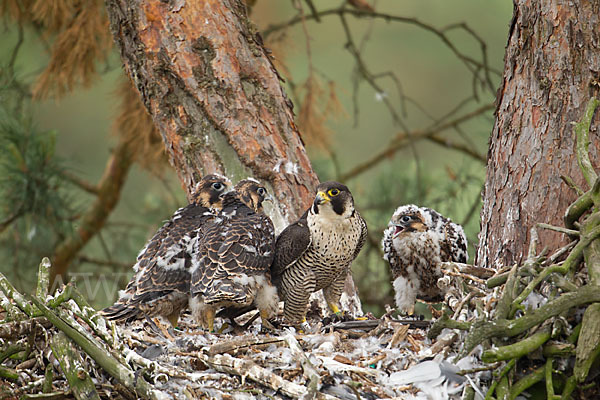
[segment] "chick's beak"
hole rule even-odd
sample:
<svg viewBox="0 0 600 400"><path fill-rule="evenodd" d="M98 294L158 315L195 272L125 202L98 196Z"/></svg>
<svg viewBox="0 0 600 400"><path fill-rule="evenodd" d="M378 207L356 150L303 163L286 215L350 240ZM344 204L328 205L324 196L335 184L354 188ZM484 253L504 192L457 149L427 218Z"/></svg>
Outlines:
<svg viewBox="0 0 600 400"><path fill-rule="evenodd" d="M328 195L324 192L320 191L321 192L318 192L315 198L314 203L316 205L320 205L330 201L330 199Z"/></svg>
<svg viewBox="0 0 600 400"><path fill-rule="evenodd" d="M394 228L393 237L394 238L401 234L404 231L405 227L399 224L394 224Z"/></svg>

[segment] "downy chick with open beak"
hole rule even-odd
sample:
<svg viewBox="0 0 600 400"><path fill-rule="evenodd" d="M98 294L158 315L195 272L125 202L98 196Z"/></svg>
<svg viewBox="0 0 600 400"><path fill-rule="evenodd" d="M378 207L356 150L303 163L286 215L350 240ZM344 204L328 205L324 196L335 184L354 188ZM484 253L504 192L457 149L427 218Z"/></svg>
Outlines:
<svg viewBox="0 0 600 400"><path fill-rule="evenodd" d="M438 279L442 277L440 262L452 261L466 263L468 258L467 251L467 241L462 227L454 223L434 210L413 205L406 205L398 208L394 213L383 236L382 245L385 260L389 263L393 278L393 285L395 293L395 303L399 310L408 314L413 314L416 298L426 301L442 301L443 294L437 285Z"/></svg>

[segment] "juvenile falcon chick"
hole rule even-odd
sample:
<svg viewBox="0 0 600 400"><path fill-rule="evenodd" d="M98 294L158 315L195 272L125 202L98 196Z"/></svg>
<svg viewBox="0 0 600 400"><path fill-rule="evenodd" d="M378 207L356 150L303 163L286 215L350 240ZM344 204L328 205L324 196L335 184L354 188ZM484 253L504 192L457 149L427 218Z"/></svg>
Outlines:
<svg viewBox="0 0 600 400"><path fill-rule="evenodd" d="M213 331L215 314L218 308L225 307L241 308L254 305L258 308L264 325L269 325L268 320L276 315L279 300L275 287L271 284L269 268L273 260L275 240L273 222L263 213L262 202L268 198L266 189L257 181L253 179L241 180L235 187L235 190L226 194L223 199L223 208L216 218L205 227L198 248L199 263L192 270L190 307L195 318L204 328Z"/></svg>
<svg viewBox="0 0 600 400"><path fill-rule="evenodd" d="M284 318L288 324L301 325L306 323L307 306L311 293L322 289L325 298L331 310L335 313L339 313L341 293L352 262L358 255L366 239L367 233L367 225L354 206L354 200L348 188L341 183L330 181L319 185L312 205L299 220L285 228L278 237L276 244L275 257L271 270L273 281L284 301Z"/></svg>
<svg viewBox="0 0 600 400"><path fill-rule="evenodd" d="M135 273L115 304L101 311L109 319L119 321L123 320L127 321L160 315L167 317L173 326L176 326L180 311L187 306L190 283L190 269L194 262L194 252L200 228L216 214L216 210L221 208L222 196L231 184L227 178L217 175L207 175L201 179L192 195L191 204L177 210L170 219L157 232L141 251L133 268Z"/></svg>
<svg viewBox="0 0 600 400"><path fill-rule="evenodd" d="M390 265L392 272L396 306L402 311L409 314L413 314L416 298L426 301L439 301L443 299L443 294L437 285L437 280L443 276L438 263L452 261L466 264L468 258L466 238L462 227L446 218L433 209L411 205L405 205L396 209L383 235L382 244L385 259Z"/></svg>

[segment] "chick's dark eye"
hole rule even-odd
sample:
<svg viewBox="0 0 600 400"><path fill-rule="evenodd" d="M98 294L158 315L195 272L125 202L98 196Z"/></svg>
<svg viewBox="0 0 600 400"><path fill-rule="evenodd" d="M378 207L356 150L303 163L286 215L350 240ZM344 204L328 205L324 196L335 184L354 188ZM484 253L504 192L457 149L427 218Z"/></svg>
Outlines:
<svg viewBox="0 0 600 400"><path fill-rule="evenodd" d="M401 222L407 223L408 222L412 219L411 218L410 216L405 216L407 215L403 216L401 219Z"/></svg>
<svg viewBox="0 0 600 400"><path fill-rule="evenodd" d="M261 187L259 189L258 187L257 193L261 196L265 196L266 194L266 189L265 189Z"/></svg>
<svg viewBox="0 0 600 400"><path fill-rule="evenodd" d="M331 196L337 196L340 192L339 190L334 188L335 189L330 189L328 193Z"/></svg>
<svg viewBox="0 0 600 400"><path fill-rule="evenodd" d="M225 187L222 183L218 182L216 182L212 184L212 188L215 190L220 191L224 189Z"/></svg>

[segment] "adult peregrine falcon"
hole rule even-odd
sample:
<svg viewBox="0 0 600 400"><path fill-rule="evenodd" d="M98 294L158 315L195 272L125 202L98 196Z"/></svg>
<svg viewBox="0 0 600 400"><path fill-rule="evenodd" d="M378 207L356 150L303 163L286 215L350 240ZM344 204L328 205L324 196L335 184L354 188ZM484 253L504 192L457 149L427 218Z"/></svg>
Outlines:
<svg viewBox="0 0 600 400"><path fill-rule="evenodd" d="M198 243L198 264L192 270L190 307L194 317L204 328L213 331L215 314L218 308L225 307L241 308L254 305L259 309L264 325L269 325L268 320L276 315L279 301L275 287L271 284L269 268L273 260L275 239L273 223L263 212L262 203L267 197L267 190L254 179L241 180L235 187L235 190L226 194L223 199L223 208L216 219L207 224L203 231L202 238Z"/></svg>
<svg viewBox="0 0 600 400"><path fill-rule="evenodd" d="M442 301L443 294L437 285L438 279L442 277L439 263L450 261L466 263L468 258L466 238L462 227L446 218L433 209L411 205L405 205L396 209L384 233L382 244L385 259L389 262L392 271L396 305L400 310L409 314L413 314L416 297L425 301Z"/></svg>
<svg viewBox="0 0 600 400"><path fill-rule="evenodd" d="M341 183L330 181L319 184L317 193L312 205L299 220L285 228L278 237L276 244L275 258L271 269L273 281L284 301L284 318L288 324L297 325L305 324L308 301L311 293L323 289L324 296L331 310L335 313L339 313L341 293L352 262L358 255L366 239L367 233L367 225L354 206L354 200L348 188Z"/></svg>
<svg viewBox="0 0 600 400"><path fill-rule="evenodd" d="M197 185L190 204L176 211L171 218L157 232L141 251L133 268L135 273L115 304L101 311L109 319L118 321L123 320L127 321L160 315L167 317L173 326L176 326L180 311L187 305L190 283L190 269L194 263L194 249L197 245L199 229L216 214L216 210L221 208L222 196L231 184L227 178L216 175L206 175Z"/></svg>

